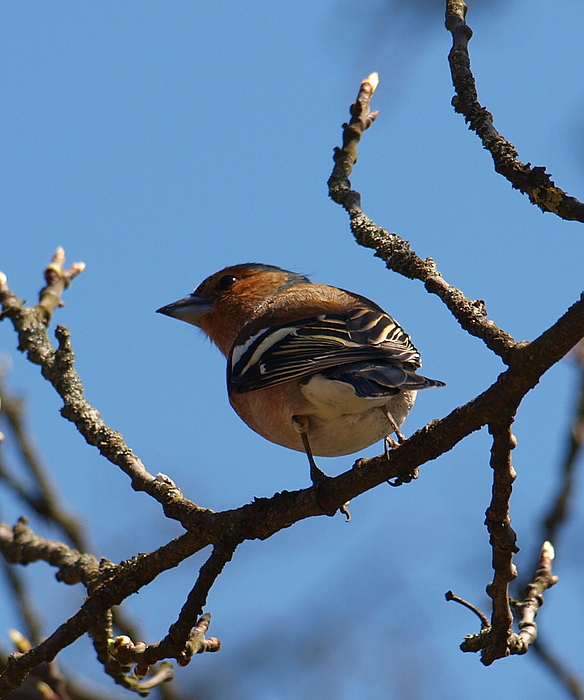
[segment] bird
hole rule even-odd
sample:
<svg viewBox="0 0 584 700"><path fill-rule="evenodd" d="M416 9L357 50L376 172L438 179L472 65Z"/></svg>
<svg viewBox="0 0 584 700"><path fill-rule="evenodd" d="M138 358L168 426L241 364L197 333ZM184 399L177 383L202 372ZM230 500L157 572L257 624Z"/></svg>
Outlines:
<svg viewBox="0 0 584 700"><path fill-rule="evenodd" d="M332 286L313 282L303 275L268 264L248 263L226 267L208 277L188 296L160 308L156 311L201 328L227 359L227 382L229 401L236 412L249 427L271 442L307 454L313 485L327 478L316 464L314 456L332 457L355 453L384 438L387 452L405 439L400 428L412 407L418 390L445 386L444 382L424 377L416 372L421 366L420 354L403 328L377 304L363 296Z"/></svg>

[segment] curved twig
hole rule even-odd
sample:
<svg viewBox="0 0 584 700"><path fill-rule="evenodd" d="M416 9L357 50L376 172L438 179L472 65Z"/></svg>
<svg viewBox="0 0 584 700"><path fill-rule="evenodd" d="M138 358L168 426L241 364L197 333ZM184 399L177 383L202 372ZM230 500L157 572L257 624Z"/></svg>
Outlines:
<svg viewBox="0 0 584 700"><path fill-rule="evenodd" d="M451 70L452 79L456 94L452 101L455 111L463 115L470 128L479 136L485 149L489 151L493 159L495 171L504 176L515 188L528 195L530 201L544 212L551 212L566 220L573 220L584 222L584 204L557 187L544 167L522 163L514 146L495 129L491 113L479 103L474 77L471 71L468 44L473 32L465 21L467 6L463 0L447 0L446 9L446 26L453 36L453 45L448 57Z"/></svg>

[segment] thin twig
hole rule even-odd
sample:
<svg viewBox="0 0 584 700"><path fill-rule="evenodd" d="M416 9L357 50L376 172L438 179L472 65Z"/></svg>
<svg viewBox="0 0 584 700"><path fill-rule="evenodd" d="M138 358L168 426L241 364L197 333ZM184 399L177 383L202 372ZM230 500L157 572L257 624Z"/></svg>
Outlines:
<svg viewBox="0 0 584 700"><path fill-rule="evenodd" d="M461 291L444 280L432 258L421 259L413 250L407 241L379 226L366 216L361 207L361 195L352 188L349 176L357 159L357 146L365 130L370 127L377 113L369 114L369 105L374 89L370 84L371 76L362 83L357 102L351 106L352 120L347 124L343 124L343 147L334 150L334 168L328 182L329 196L346 210L350 218L351 229L358 244L376 250L375 256L381 258L388 268L408 278L422 280L428 292L435 294L443 301L464 330L481 340L508 365L511 360L516 344L511 335L486 318L485 302L469 300Z"/></svg>
<svg viewBox="0 0 584 700"><path fill-rule="evenodd" d="M570 505L575 497L576 476L584 435L584 342L581 341L569 356L575 360L578 373L578 386L574 414L567 438L564 458L560 466L560 482L558 491L541 523L542 539L554 542L556 552L562 531L567 523L570 512ZM566 663L547 646L540 633L537 638L531 645L531 649L541 661L576 700L584 700L584 691L580 680L566 667ZM531 570L537 568L541 553L537 552ZM525 579L517 583L518 590L523 590L527 584Z"/></svg>
<svg viewBox="0 0 584 700"><path fill-rule="evenodd" d="M52 483L34 445L23 415L24 409L22 400L8 393L5 388L4 378L0 372L0 392L1 410L6 417L14 436L17 448L27 469L33 480L35 493L31 493L15 479L9 476L5 468L1 469L4 480L35 512L45 519L53 522L65 535L71 542L73 546L81 551L87 551L89 547L85 536L83 526L79 519L67 513L55 487Z"/></svg>
<svg viewBox="0 0 584 700"><path fill-rule="evenodd" d="M30 640L33 645L38 644L42 636L42 629L39 620L39 616L33 608L28 589L23 576L18 570L5 559L2 559L2 565L24 624L24 634Z"/></svg>
<svg viewBox="0 0 584 700"><path fill-rule="evenodd" d="M467 6L463 0L446 0L446 26L453 36L453 45L448 57L456 95L452 101L455 111L464 115L465 119L469 126L480 138L485 149L491 153L496 171L510 181L513 187L528 195L530 201L544 212L551 212L566 220L576 220L584 223L584 204L575 198L568 195L556 185L545 171L545 167L533 167L520 161L515 147L495 129L492 115L479 103L475 81L471 70L468 49L468 43L472 36L472 31L465 21Z"/></svg>
<svg viewBox="0 0 584 700"><path fill-rule="evenodd" d="M521 601L512 601L514 610L519 614L518 626L520 631L517 637L517 644L521 649L516 653L525 653L537 638L537 628L535 620L539 610L543 604L543 593L557 583L558 577L552 573L552 563L555 555L553 546L547 540L542 547L539 565L532 582L527 585Z"/></svg>
<svg viewBox="0 0 584 700"><path fill-rule="evenodd" d="M184 605L176 622L171 626L167 635L159 644L150 645L144 652L144 663L149 665L164 658L176 658L180 666L189 664L194 653L208 650L208 645L204 645L202 640L198 637L193 638L191 632L196 626L202 613L209 591L226 564L230 561L238 543L225 542L215 546L211 555L201 568L199 576Z"/></svg>
<svg viewBox="0 0 584 700"><path fill-rule="evenodd" d="M445 600L456 602L470 610L478 617L481 622L481 628L484 629L490 628L491 624L490 621L486 615L474 605L467 601L454 594L452 591L448 591L445 595Z"/></svg>
<svg viewBox="0 0 584 700"><path fill-rule="evenodd" d="M73 423L89 444L97 447L101 454L124 471L131 478L132 488L137 491L144 491L161 503L167 516L185 522L199 514L212 512L201 508L186 499L172 481L162 473L155 477L148 472L141 461L126 444L120 434L107 426L96 409L91 406L85 397L83 385L74 365L75 360L68 329L59 325L55 332L59 345L57 350L53 349L46 332L46 323L50 306L56 308L61 300L56 297L67 286L63 280L49 285L41 290L42 303L32 308L27 308L9 289L6 277L3 273L0 282L0 300L3 310L3 316L11 319L19 338L19 347L32 363L40 365L43 376L51 383L63 400L62 415ZM51 262L44 275L50 279L54 272Z"/></svg>

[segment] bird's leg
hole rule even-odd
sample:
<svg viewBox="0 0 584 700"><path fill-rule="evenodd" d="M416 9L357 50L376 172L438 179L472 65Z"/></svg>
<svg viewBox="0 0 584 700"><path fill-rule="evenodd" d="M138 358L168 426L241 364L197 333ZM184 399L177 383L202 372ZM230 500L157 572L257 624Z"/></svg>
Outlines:
<svg viewBox="0 0 584 700"><path fill-rule="evenodd" d="M389 459L390 450L398 446L406 440L397 423L389 411L384 405L381 408L397 437L397 441L395 440L389 435L385 437L385 454L387 459ZM389 485L396 487L418 478L418 469L416 467L410 472L397 477L393 480L388 480Z"/></svg>
<svg viewBox="0 0 584 700"><path fill-rule="evenodd" d="M310 467L310 474L313 485L315 485L323 481L328 477L319 468L316 464L313 456L309 441L308 435L305 431L300 433Z"/></svg>
<svg viewBox="0 0 584 700"><path fill-rule="evenodd" d="M310 466L310 475L314 487L316 487L314 495L316 503L323 514L331 517L336 514L337 508L327 510L320 503L318 497L318 486L329 478L317 466L313 455L308 436L308 417L304 416L293 416L292 419L294 425L301 437L302 441ZM351 520L351 516L347 508L349 501L338 508L341 513L345 515L347 522Z"/></svg>
<svg viewBox="0 0 584 700"><path fill-rule="evenodd" d="M397 438L398 443L403 443L406 439L403 433L401 432L397 423L389 411L386 406L382 406L381 409L393 430ZM390 436L386 436L386 440L390 440ZM390 445L393 447L394 445Z"/></svg>
<svg viewBox="0 0 584 700"><path fill-rule="evenodd" d="M308 416L298 415L292 416L292 421L302 440L305 452L309 461L310 469L310 474L313 485L323 482L327 477L317 466L313 455L308 436L309 420Z"/></svg>
<svg viewBox="0 0 584 700"><path fill-rule="evenodd" d="M300 434L310 466L310 474L313 486L317 487L328 478L316 464L312 452L307 432L301 430ZM315 493L315 500L320 510L326 515L331 517L336 514L337 509L328 510L323 507L319 501L318 496L318 489ZM351 521L351 516L347 508L348 503L346 503L338 509L338 510L345 515L347 521Z"/></svg>

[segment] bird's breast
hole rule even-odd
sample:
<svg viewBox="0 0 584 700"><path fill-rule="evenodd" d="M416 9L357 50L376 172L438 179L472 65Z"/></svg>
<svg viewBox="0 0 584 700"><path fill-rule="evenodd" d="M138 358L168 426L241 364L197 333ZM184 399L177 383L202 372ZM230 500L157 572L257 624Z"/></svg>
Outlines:
<svg viewBox="0 0 584 700"><path fill-rule="evenodd" d="M313 409L309 414L309 440L315 455L328 456L339 456L354 453L382 439L393 432L382 409L385 406L399 426L403 423L415 401L416 391L404 391L393 395L371 398L358 397L351 385L344 382L327 378L321 374L313 376L306 384L301 386L301 391Z"/></svg>
<svg viewBox="0 0 584 700"><path fill-rule="evenodd" d="M258 390L230 396L232 406L248 426L268 440L293 450L304 452L304 447L293 416L305 416L307 420L309 441L314 455L331 457L351 454L365 448L393 432L381 408L385 405L399 426L403 423L415 400L416 392L409 390L385 397L367 398L357 397L352 387L344 382L329 379L319 374L313 376L304 385L297 381L288 382Z"/></svg>

